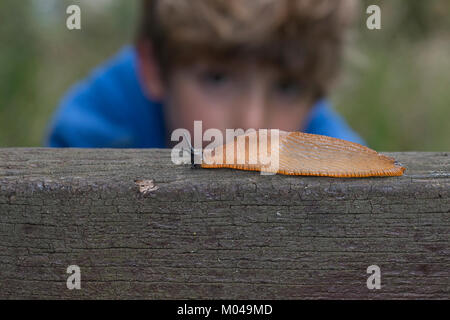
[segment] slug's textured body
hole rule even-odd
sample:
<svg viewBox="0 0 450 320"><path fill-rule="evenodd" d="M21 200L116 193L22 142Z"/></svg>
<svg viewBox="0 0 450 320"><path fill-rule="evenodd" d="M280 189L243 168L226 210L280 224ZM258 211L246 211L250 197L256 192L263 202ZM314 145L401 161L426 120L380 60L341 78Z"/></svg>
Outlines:
<svg viewBox="0 0 450 320"><path fill-rule="evenodd" d="M343 140L320 135L309 134L298 132L288 132L275 130L271 133L262 131L254 132L235 138L233 142L216 148L210 153L204 155L203 168L231 168L245 170L265 171L288 175L298 175L344 177L394 176L399 176L403 174L405 168L397 164L394 159L380 154L373 150L358 144ZM270 166L261 161L260 140L268 141L267 156L277 155L276 166ZM233 148L234 158L227 161L226 152L227 148ZM278 139L270 138L275 137L274 131Z"/></svg>

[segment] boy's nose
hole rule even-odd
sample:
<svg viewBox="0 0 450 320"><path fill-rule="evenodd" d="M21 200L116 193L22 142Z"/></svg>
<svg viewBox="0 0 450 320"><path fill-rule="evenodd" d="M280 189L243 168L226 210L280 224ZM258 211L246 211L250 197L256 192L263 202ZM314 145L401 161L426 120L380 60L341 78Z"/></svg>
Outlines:
<svg viewBox="0 0 450 320"><path fill-rule="evenodd" d="M257 129L264 127L266 122L267 105L267 101L265 91L263 88L254 88L251 90L249 90L248 95L246 100L245 98L243 105L241 106L243 115L241 121L243 121L243 128L246 129L252 128Z"/></svg>

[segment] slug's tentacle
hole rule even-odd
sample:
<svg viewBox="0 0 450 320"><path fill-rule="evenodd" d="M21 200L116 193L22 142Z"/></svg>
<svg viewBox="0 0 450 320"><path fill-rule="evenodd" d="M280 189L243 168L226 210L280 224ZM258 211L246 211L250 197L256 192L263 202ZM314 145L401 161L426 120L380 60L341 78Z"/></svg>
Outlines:
<svg viewBox="0 0 450 320"><path fill-rule="evenodd" d="M197 155L201 157L202 155L202 153L201 152L197 154L190 141L190 139L184 132L183 134L184 136L188 145L190 153L191 167L191 169L195 169L200 167L200 165L195 163L195 156Z"/></svg>
<svg viewBox="0 0 450 320"><path fill-rule="evenodd" d="M276 130L252 132L238 137L232 142L214 149L212 153L204 154L203 168L231 168L245 170L265 171L288 175L299 175L345 177L394 176L401 176L406 169L398 164L393 158L382 155L371 149L359 144L335 138L319 135L296 132L288 132ZM274 156L276 160L269 165L261 160L264 156L260 141L268 142L267 156ZM231 160L226 158L227 150L233 150L234 155Z"/></svg>

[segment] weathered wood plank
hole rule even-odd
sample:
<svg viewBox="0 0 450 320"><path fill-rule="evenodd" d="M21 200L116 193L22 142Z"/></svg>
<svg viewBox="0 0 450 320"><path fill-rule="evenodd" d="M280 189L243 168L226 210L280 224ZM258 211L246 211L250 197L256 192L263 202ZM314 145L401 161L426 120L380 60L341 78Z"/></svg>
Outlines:
<svg viewBox="0 0 450 320"><path fill-rule="evenodd" d="M280 176L262 176L255 172L206 169L191 170L189 166L176 166L171 163L169 150L39 149L0 149L0 298L156 298L160 299L223 298L275 299L280 298L449 298L450 288L449 230L450 224L450 158L448 153L390 153L408 169L403 177L350 179ZM82 290L66 289L66 267L77 264L81 269ZM368 290L366 267L375 264L381 268L381 290ZM146 195L140 194L135 179L152 179L158 189Z"/></svg>

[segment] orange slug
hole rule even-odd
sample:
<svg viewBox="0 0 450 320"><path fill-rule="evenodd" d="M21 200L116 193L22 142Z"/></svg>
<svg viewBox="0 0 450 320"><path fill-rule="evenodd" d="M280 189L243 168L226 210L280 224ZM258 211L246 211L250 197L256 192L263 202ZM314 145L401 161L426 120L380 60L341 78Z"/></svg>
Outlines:
<svg viewBox="0 0 450 320"><path fill-rule="evenodd" d="M371 149L356 143L326 136L296 132L289 132L278 130L258 130L236 137L233 141L203 153L202 168L228 168L269 172L287 175L322 176L337 177L359 177L382 176L401 176L406 169L392 158L378 153ZM264 152L269 157L276 156L276 166L273 160L270 164L262 161ZM229 150L231 159L226 159L227 150ZM266 145L271 147L264 147L263 140Z"/></svg>

